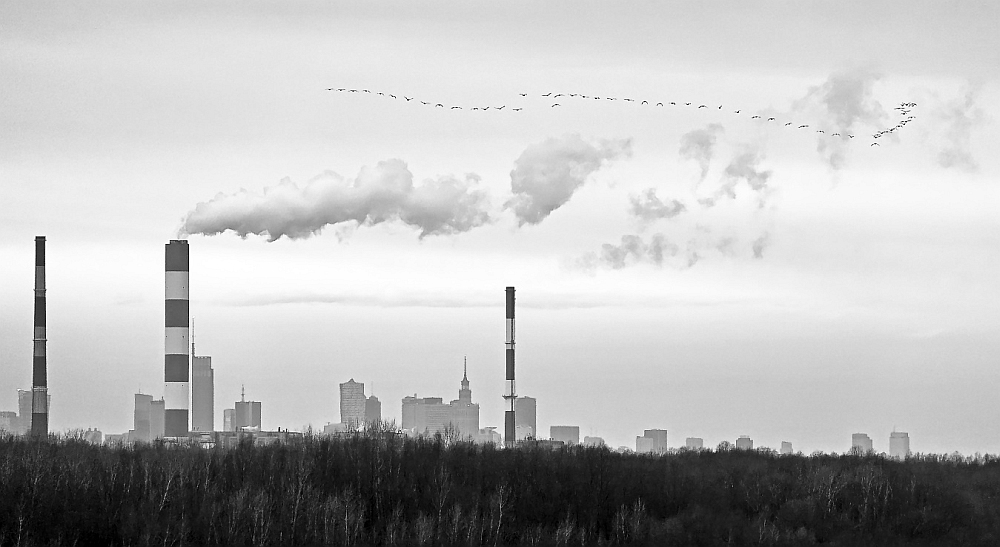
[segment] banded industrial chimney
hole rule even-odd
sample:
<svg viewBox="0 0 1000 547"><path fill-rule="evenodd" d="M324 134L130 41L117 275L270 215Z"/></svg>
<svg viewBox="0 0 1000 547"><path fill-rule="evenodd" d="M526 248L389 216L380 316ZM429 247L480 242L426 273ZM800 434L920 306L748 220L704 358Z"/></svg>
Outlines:
<svg viewBox="0 0 1000 547"><path fill-rule="evenodd" d="M505 446L512 447L515 443L515 401L516 403L514 352L515 323L514 319L515 287L506 287L506 382L504 398L509 402L509 409L505 413Z"/></svg>
<svg viewBox="0 0 1000 547"><path fill-rule="evenodd" d="M36 247L34 317L33 342L33 376L31 421L30 436L38 438L47 438L48 432L47 362L46 357L46 300L45 277L45 236L36 236L35 241Z"/></svg>
<svg viewBox="0 0 1000 547"><path fill-rule="evenodd" d="M164 437L187 437L189 432L189 249L187 240L171 240L165 247L165 376L164 399Z"/></svg>

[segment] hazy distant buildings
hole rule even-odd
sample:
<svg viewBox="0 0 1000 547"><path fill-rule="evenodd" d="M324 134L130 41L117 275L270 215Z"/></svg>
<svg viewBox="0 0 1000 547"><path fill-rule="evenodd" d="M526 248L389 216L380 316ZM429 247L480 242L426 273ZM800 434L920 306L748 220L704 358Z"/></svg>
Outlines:
<svg viewBox="0 0 1000 547"><path fill-rule="evenodd" d="M668 448L667 443L668 434L667 430L657 429L644 430L643 436L636 436L636 453L666 454Z"/></svg>
<svg viewBox="0 0 1000 547"><path fill-rule="evenodd" d="M704 442L702 438L688 437L685 441L685 448L693 450L699 450L704 448Z"/></svg>
<svg viewBox="0 0 1000 547"><path fill-rule="evenodd" d="M207 432L214 431L214 374L210 356L195 356L193 346L192 349L192 431L199 432Z"/></svg>
<svg viewBox="0 0 1000 547"><path fill-rule="evenodd" d="M364 383L355 382L352 377L348 382L340 383L340 410L341 422L350 430L356 429L362 425L365 421L366 399L364 392Z"/></svg>
<svg viewBox="0 0 1000 547"><path fill-rule="evenodd" d="M602 437L592 436L584 436L583 446L596 447L605 446L605 442Z"/></svg>
<svg viewBox="0 0 1000 547"><path fill-rule="evenodd" d="M785 455L789 455L793 454L792 442L782 441L780 447L780 454Z"/></svg>
<svg viewBox="0 0 1000 547"><path fill-rule="evenodd" d="M536 408L537 401L534 397L519 396L515 401L515 422L516 438L520 440L537 437L537 431Z"/></svg>
<svg viewBox="0 0 1000 547"><path fill-rule="evenodd" d="M261 403L257 401L245 401L245 391L241 395L241 401L235 402L233 416L233 430L238 431L244 428L261 428Z"/></svg>
<svg viewBox="0 0 1000 547"><path fill-rule="evenodd" d="M401 428L415 435L428 435L445 434L450 431L462 439L480 440L484 434L479 427L480 406L472 401L472 392L466 372L463 376L458 398L445 405L442 398L409 396L402 398L402 421Z"/></svg>
<svg viewBox="0 0 1000 547"><path fill-rule="evenodd" d="M104 435L100 430L88 428L87 430L83 432L83 440L91 444L99 445L103 444L104 439Z"/></svg>
<svg viewBox="0 0 1000 547"><path fill-rule="evenodd" d="M736 444L736 449L747 450L753 450L753 441L748 435L742 435L737 438Z"/></svg>
<svg viewBox="0 0 1000 547"><path fill-rule="evenodd" d="M853 453L868 454L873 452L873 446L871 438L866 433L854 433L852 436L852 441L851 452Z"/></svg>
<svg viewBox="0 0 1000 547"><path fill-rule="evenodd" d="M899 459L906 459L910 454L910 450L908 433L904 432L894 432L896 431L890 433L889 444L889 457Z"/></svg>
<svg viewBox="0 0 1000 547"><path fill-rule="evenodd" d="M550 440L561 441L567 446L571 446L579 444L580 440L579 430L579 426L550 426Z"/></svg>

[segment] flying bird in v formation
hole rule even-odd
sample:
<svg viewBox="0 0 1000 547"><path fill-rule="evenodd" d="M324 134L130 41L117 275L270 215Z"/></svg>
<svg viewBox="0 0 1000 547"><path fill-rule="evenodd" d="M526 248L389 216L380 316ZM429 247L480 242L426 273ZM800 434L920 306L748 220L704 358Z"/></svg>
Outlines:
<svg viewBox="0 0 1000 547"><path fill-rule="evenodd" d="M917 118L910 114L918 104L914 102L903 102L893 109L898 111L902 119L894 126L875 132L871 137L878 139L897 132ZM490 110L499 111L506 109L510 112L521 112L525 107L510 107L506 104L497 106L475 106L469 107L456 105L448 106L446 110L464 110L485 112ZM584 99L602 100L602 97L573 93L558 93L550 92L537 95L542 98L553 99L561 97ZM326 90L344 93L364 93L377 95L395 100L399 99L396 95L383 92L373 92L367 89L330 88ZM837 138L843 140L854 139L856 135L847 133L828 131L824 129L817 129L814 134L820 134L830 138ZM664 102L653 103L648 100L638 101L632 98L621 98L623 102L637 103L637 106L645 106L664 107ZM760 115L752 115L750 120L760 120L760 123L774 122L781 124L776 117L764 117ZM799 124L789 121L778 126L799 129L809 128L810 124ZM419 104L440 108L445 108L445 104L421 100ZM693 102L683 102L669 101L669 106L692 106ZM549 108L562 107L563 103L553 102ZM414 101L414 97L400 96L406 102ZM709 109L708 105L700 104L695 109ZM618 97L603 97L604 100L617 101ZM742 109L737 109L732 112L736 115L741 115ZM519 93L519 97L530 97L529 93ZM878 146L878 142L872 142L871 147ZM719 105L716 110L722 110L724 105Z"/></svg>

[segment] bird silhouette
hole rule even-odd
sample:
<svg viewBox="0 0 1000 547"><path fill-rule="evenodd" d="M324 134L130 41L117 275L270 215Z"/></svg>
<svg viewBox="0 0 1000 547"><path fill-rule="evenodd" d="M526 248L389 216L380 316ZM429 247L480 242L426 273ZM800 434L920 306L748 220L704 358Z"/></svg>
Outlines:
<svg viewBox="0 0 1000 547"><path fill-rule="evenodd" d="M664 106L662 102L658 102L657 104L656 102L656 106L660 106L660 107Z"/></svg>
<svg viewBox="0 0 1000 547"><path fill-rule="evenodd" d="M382 92L378 92L378 95L383 96L384 96L384 93Z"/></svg>
<svg viewBox="0 0 1000 547"><path fill-rule="evenodd" d="M370 93L372 92L366 89L361 90L366 93Z"/></svg>
<svg viewBox="0 0 1000 547"><path fill-rule="evenodd" d="M593 99L598 100L602 98L598 96L594 96Z"/></svg>
<svg viewBox="0 0 1000 547"><path fill-rule="evenodd" d="M850 135L849 133L848 137L853 139L856 136L854 135Z"/></svg>
<svg viewBox="0 0 1000 547"><path fill-rule="evenodd" d="M874 141L871 145L872 147L877 146L879 146L879 143L875 142Z"/></svg>
<svg viewBox="0 0 1000 547"><path fill-rule="evenodd" d="M762 117L758 115L753 115L751 119L758 119Z"/></svg>
<svg viewBox="0 0 1000 547"><path fill-rule="evenodd" d="M571 97L575 97L579 95L578 94L572 93L568 95Z"/></svg>
<svg viewBox="0 0 1000 547"><path fill-rule="evenodd" d="M634 102L634 100L629 98L625 98L622 100L630 102Z"/></svg>
<svg viewBox="0 0 1000 547"><path fill-rule="evenodd" d="M520 111L523 109L521 108L514 108L511 110L516 111Z"/></svg>
<svg viewBox="0 0 1000 547"><path fill-rule="evenodd" d="M792 122L788 122L784 124L784 126L788 126L792 125Z"/></svg>
<svg viewBox="0 0 1000 547"><path fill-rule="evenodd" d="M462 107L458 106L454 106L450 107L450 109L462 109Z"/></svg>
<svg viewBox="0 0 1000 547"><path fill-rule="evenodd" d="M408 102L414 99L412 98L411 98L404 96L404 99Z"/></svg>
<svg viewBox="0 0 1000 547"><path fill-rule="evenodd" d="M721 104L718 108L720 111L722 109L722 105Z"/></svg>
<svg viewBox="0 0 1000 547"><path fill-rule="evenodd" d="M443 107L443 104L439 103L435 104L435 107Z"/></svg>
<svg viewBox="0 0 1000 547"><path fill-rule="evenodd" d="M580 95L580 97L585 99L589 99L591 97L584 95Z"/></svg>
<svg viewBox="0 0 1000 547"><path fill-rule="evenodd" d="M528 95L525 93L520 93L520 96L524 97Z"/></svg>
<svg viewBox="0 0 1000 547"><path fill-rule="evenodd" d="M480 108L478 107L472 107L471 110L480 110Z"/></svg>
<svg viewBox="0 0 1000 547"><path fill-rule="evenodd" d="M507 105L503 105L500 107L493 107L497 110L502 110Z"/></svg>
<svg viewBox="0 0 1000 547"><path fill-rule="evenodd" d="M766 119L768 120L766 121L775 121L776 118L772 117L770 117Z"/></svg>
<svg viewBox="0 0 1000 547"><path fill-rule="evenodd" d="M549 92L549 93L541 95L543 97L548 97L552 95L552 92Z"/></svg>
<svg viewBox="0 0 1000 547"><path fill-rule="evenodd" d="M741 111L742 110L737 110L733 113L739 114Z"/></svg>
<svg viewBox="0 0 1000 547"><path fill-rule="evenodd" d="M485 111L490 109L490 107L486 106L488 107L483 107L482 110Z"/></svg>
<svg viewBox="0 0 1000 547"><path fill-rule="evenodd" d="M817 133L824 133L825 135L825 131L823 130L816 130Z"/></svg>
<svg viewBox="0 0 1000 547"><path fill-rule="evenodd" d="M706 105L702 104L697 107L698 109L703 108L707 108Z"/></svg>
<svg viewBox="0 0 1000 547"><path fill-rule="evenodd" d="M831 136L840 136L840 133L832 133Z"/></svg>
<svg viewBox="0 0 1000 547"><path fill-rule="evenodd" d="M346 88L338 88L337 91L341 92L345 91Z"/></svg>
<svg viewBox="0 0 1000 547"><path fill-rule="evenodd" d="M422 102L420 103L426 105L430 105L431 103L423 101L419 101Z"/></svg>
<svg viewBox="0 0 1000 547"><path fill-rule="evenodd" d="M550 106L553 107L561 106L561 105L557 103L552 105Z"/></svg>
<svg viewBox="0 0 1000 547"><path fill-rule="evenodd" d="M561 94L557 94L552 97L554 98L558 98L556 97L564 96L564 94L560 93Z"/></svg>
<svg viewBox="0 0 1000 547"><path fill-rule="evenodd" d="M349 92L353 93L357 93L359 91L355 89L350 89Z"/></svg>
<svg viewBox="0 0 1000 547"><path fill-rule="evenodd" d="M391 98L395 99L398 98L394 95L390 94L390 96Z"/></svg>
<svg viewBox="0 0 1000 547"><path fill-rule="evenodd" d="M676 105L676 102L671 102L668 104L675 105Z"/></svg>
<svg viewBox="0 0 1000 547"><path fill-rule="evenodd" d="M644 105L649 103L647 102L649 101L644 100L640 103Z"/></svg>
<svg viewBox="0 0 1000 547"><path fill-rule="evenodd" d="M687 102L683 104L687 105L685 106L689 106L693 103Z"/></svg>
<svg viewBox="0 0 1000 547"><path fill-rule="evenodd" d="M805 128L809 127L808 124L804 124L806 125L801 125L797 127L799 128Z"/></svg>

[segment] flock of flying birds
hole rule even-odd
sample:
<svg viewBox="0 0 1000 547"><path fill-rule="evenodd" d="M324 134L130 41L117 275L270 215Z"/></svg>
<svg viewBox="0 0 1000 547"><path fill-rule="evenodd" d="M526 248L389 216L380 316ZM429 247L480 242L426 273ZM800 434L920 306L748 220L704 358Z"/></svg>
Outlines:
<svg viewBox="0 0 1000 547"><path fill-rule="evenodd" d="M508 107L508 105L466 107L421 100L411 97L364 89L336 88L329 88L326 90L342 93L364 93L407 102L417 101L419 104L448 110L499 111L506 109L511 112L521 112L524 107ZM696 105L692 102L655 102L624 97L596 96L574 93L549 93L537 95L553 101L562 97L586 100L603 100L629 102L642 106L661 107L669 106L691 107L719 111L723 111L723 105L711 106L704 104ZM894 108L903 117L895 126L877 131L871 136L876 140L869 145L872 147L880 146L878 139L897 132L916 118L910 114L918 104L914 102L903 102ZM789 121L779 121L776 116L767 117L753 114L749 119L758 120L765 123L772 122L783 127L798 129L810 129L810 124L800 124ZM814 129L814 133L846 140L854 139L857 135L821 129ZM737 109L732 112L738 115L746 115L742 109ZM549 108L562 107L561 103L553 102ZM528 97L529 93L520 93L520 97Z"/></svg>

